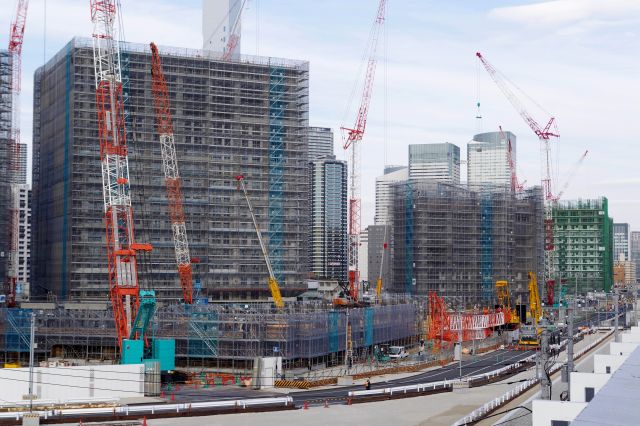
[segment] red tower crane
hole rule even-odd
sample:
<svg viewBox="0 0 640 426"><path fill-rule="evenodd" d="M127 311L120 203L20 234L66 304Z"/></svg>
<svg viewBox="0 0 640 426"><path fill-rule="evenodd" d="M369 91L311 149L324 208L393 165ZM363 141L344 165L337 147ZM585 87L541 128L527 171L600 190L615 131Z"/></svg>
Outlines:
<svg viewBox="0 0 640 426"><path fill-rule="evenodd" d="M8 145L8 157L9 179L12 184L17 183L17 173L19 169L20 147L20 103L22 50L28 5L28 0L18 0L16 14L10 28L10 34L8 49L11 65L11 79L10 83L12 115ZM9 213L10 221L7 235L10 246L6 281L7 293L7 305L12 308L16 303L16 296L18 241L19 213L16 198L18 193L12 188L10 197Z"/></svg>
<svg viewBox="0 0 640 426"><path fill-rule="evenodd" d="M91 19L93 23L93 43L98 133L102 176L108 269L109 288L119 345L122 351L122 339L134 338L136 332L132 325L140 306L140 297L136 256L138 251L151 251L151 245L135 243L128 163L128 151L126 138L119 45L114 25L117 18L116 7L117 0L90 0Z"/></svg>
<svg viewBox="0 0 640 426"><path fill-rule="evenodd" d="M510 180L511 190L516 193L522 192L524 184L519 182L517 175L515 164L513 156L513 152L511 139L507 137L502 128L502 126L499 126L500 133L501 139L507 141L507 159L510 172Z"/></svg>
<svg viewBox="0 0 640 426"><path fill-rule="evenodd" d="M193 296L192 267L185 223L183 204L183 197L174 140L172 120L168 90L158 50L154 42L150 46L152 54L152 90L154 101L157 129L161 146L162 162L168 201L169 211L172 227L178 273L185 303L191 304Z"/></svg>
<svg viewBox="0 0 640 426"><path fill-rule="evenodd" d="M238 10L237 18L233 24L227 44L224 50L222 60L230 60L235 53L238 43L240 39L241 19L247 0L242 0Z"/></svg>
<svg viewBox="0 0 640 426"><path fill-rule="evenodd" d="M555 118L551 117L545 126L543 127L531 116L507 84L506 78L493 67L479 51L476 55L490 76L522 118L532 130L540 140L544 156L543 160L543 169L542 184L544 193L545 215L544 221L545 235L545 241L544 245L545 253L545 278L547 301L548 305L553 305L554 301L554 290L555 284L553 260L554 243L552 209L555 198L553 194L551 167L552 162L551 155L551 148L550 143L553 138L558 138L559 134L551 131L551 127L555 127Z"/></svg>
<svg viewBox="0 0 640 426"><path fill-rule="evenodd" d="M376 53L380 33L385 20L386 8L386 0L380 0L375 20L370 35L368 46L368 60L362 96L354 128L340 127L343 131L344 150L350 149L349 161L350 165L349 190L348 252L348 276L350 297L354 301L358 301L359 270L358 263L359 240L361 224L361 211L360 184L361 180L359 163L360 157L360 144L363 138L366 127L367 119L372 93L377 61Z"/></svg>

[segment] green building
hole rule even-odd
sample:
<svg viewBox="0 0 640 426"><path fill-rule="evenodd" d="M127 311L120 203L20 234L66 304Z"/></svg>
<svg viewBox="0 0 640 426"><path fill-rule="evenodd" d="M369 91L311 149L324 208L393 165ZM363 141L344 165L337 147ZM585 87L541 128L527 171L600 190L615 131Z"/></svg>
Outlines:
<svg viewBox="0 0 640 426"><path fill-rule="evenodd" d="M610 291L613 283L613 220L608 213L608 201L605 196L597 199L570 201L561 201L553 208L555 249L554 256L554 267L557 277L566 284L568 293L573 293L576 284L579 293L585 293L589 291Z"/></svg>

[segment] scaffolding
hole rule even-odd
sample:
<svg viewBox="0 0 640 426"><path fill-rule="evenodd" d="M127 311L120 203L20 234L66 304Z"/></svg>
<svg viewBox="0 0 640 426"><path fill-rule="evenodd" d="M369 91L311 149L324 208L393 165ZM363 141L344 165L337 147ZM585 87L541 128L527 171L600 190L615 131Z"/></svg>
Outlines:
<svg viewBox="0 0 640 426"><path fill-rule="evenodd" d="M558 274L559 282L563 282L572 287L577 287L577 291L583 294L589 291L610 291L613 283L612 269L613 261L613 232L612 228L613 220L608 214L608 201L606 197L590 200L562 201L553 207L555 249L554 256L554 267Z"/></svg>
<svg viewBox="0 0 640 426"><path fill-rule="evenodd" d="M410 183L399 183L394 185L394 235L393 291L426 296L432 291L451 300L454 304L463 307L481 303L486 306L494 300L493 286L496 280L508 280L517 300L526 301L528 271L540 272L543 265L543 258L537 247L541 245L542 231L542 198L540 188L533 188L520 194L513 193L508 187L496 186L473 190L465 186L425 180L415 180Z"/></svg>
<svg viewBox="0 0 640 426"><path fill-rule="evenodd" d="M172 105L177 156L180 160L186 225L190 235L190 253L201 261L194 264L194 275L201 279L200 300L245 301L268 298L267 273L244 199L237 189L235 176L242 173L247 179L260 228L269 233L274 265L284 298L305 292L307 240L308 178L307 145L308 111L308 62L245 56L228 62L208 51L160 47ZM99 213L103 208L101 180L94 166L99 159L99 148L95 143L95 94L92 45L89 39L75 38L35 73L35 99L48 101L34 103L34 123L41 123L34 131L34 214L33 255L37 262L32 280L36 298L49 290L63 301L106 301L108 296L103 224ZM142 257L140 264L141 288L154 288L160 303L171 303L183 296L175 268L175 255L163 176L151 91L151 56L148 45L126 43L121 46L123 80L130 168L132 175L133 209L138 212L135 225L140 240L154 245L153 252Z"/></svg>
<svg viewBox="0 0 640 426"><path fill-rule="evenodd" d="M346 344L347 309L336 310L321 303L298 302L287 304L284 310L277 311L268 303L241 304L171 305L158 308L149 335L154 338L171 338L176 340L176 361L182 367L248 370L255 357L282 356L285 368L293 368L340 365L343 361ZM114 361L117 351L115 328L110 309L105 305L101 308L89 309L57 307L51 306L34 309L0 309L1 332L0 347L6 362L26 361L28 357L28 337L31 311L36 313L36 352L39 360L55 357L87 360ZM424 300L403 301L401 297L397 303L349 309L348 316L355 361L364 360L373 353L373 345L389 344L408 345L416 344L425 331L422 327L427 305Z"/></svg>

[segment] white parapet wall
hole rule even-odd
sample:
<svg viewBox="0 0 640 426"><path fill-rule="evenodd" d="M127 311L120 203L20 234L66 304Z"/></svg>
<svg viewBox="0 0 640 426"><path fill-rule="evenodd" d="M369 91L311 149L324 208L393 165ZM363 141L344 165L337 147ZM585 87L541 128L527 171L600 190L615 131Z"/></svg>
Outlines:
<svg viewBox="0 0 640 426"><path fill-rule="evenodd" d="M635 343L639 344L640 342L640 333L623 333L619 335L620 341L620 342L625 343Z"/></svg>
<svg viewBox="0 0 640 426"><path fill-rule="evenodd" d="M139 397L144 396L144 364L131 364L129 365L98 365L71 367L35 367L33 378L34 384L35 404L40 400L50 402L63 403L74 400L109 399L116 398ZM12 403L24 402L24 396L29 395L29 368L1 368L0 373L0 399L3 405L8 405Z"/></svg>
<svg viewBox="0 0 640 426"><path fill-rule="evenodd" d="M638 347L638 343L620 342L611 342L609 346L611 355L629 355Z"/></svg>
<svg viewBox="0 0 640 426"><path fill-rule="evenodd" d="M548 426L552 424L552 421L565 421L572 422L588 404L584 402L570 402L546 400L532 400L532 426Z"/></svg>
<svg viewBox="0 0 640 426"><path fill-rule="evenodd" d="M621 365L625 362L629 355L620 355L598 354L594 354L594 374L613 374L618 368ZM609 367L609 371L607 371L607 367Z"/></svg>
<svg viewBox="0 0 640 426"><path fill-rule="evenodd" d="M600 374L577 372L571 372L570 387L571 402L586 402L586 388L592 388L595 394L604 386L611 376L608 374Z"/></svg>

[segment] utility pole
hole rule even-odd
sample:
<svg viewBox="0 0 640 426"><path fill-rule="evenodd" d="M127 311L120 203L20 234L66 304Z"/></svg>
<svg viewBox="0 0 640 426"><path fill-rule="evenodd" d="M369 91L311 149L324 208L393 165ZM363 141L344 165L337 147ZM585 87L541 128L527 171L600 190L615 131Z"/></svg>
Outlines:
<svg viewBox="0 0 640 426"><path fill-rule="evenodd" d="M30 399L29 407L29 411L32 412L33 410L33 401L34 397L33 390L33 383L34 361L35 333L35 313L32 312L31 316L30 331L30 348L29 371L29 401Z"/></svg>
<svg viewBox="0 0 640 426"><path fill-rule="evenodd" d="M573 308L569 310L568 315L568 333L567 356L567 397L570 401L570 390L571 374L574 370L574 331L573 327L574 315L576 304L575 297L573 303Z"/></svg>
<svg viewBox="0 0 640 426"><path fill-rule="evenodd" d="M618 295L617 288L614 288L614 295L615 315L614 326L615 324L614 337L614 342L618 342L618 336L619 318Z"/></svg>
<svg viewBox="0 0 640 426"><path fill-rule="evenodd" d="M543 400L551 400L551 381L547 369L547 365L549 361L550 350L549 345L549 331L548 322L544 317L540 322L540 327L542 327L540 357L540 369L541 395Z"/></svg>

